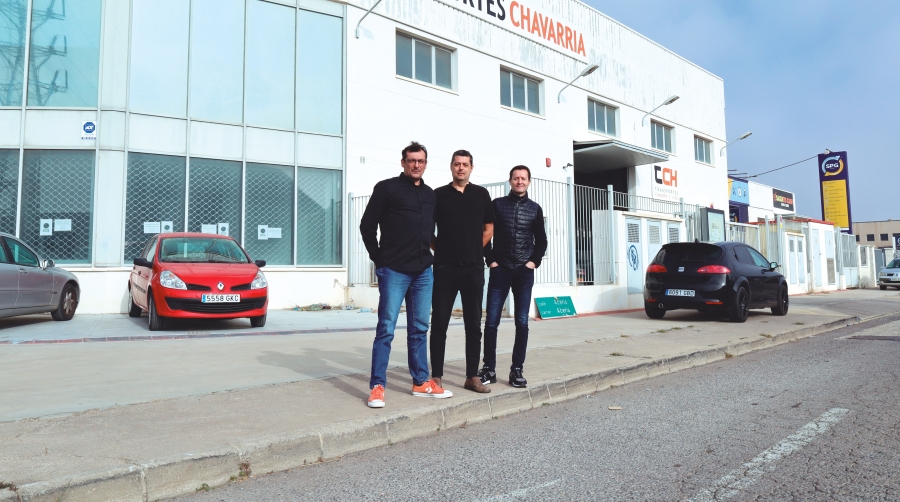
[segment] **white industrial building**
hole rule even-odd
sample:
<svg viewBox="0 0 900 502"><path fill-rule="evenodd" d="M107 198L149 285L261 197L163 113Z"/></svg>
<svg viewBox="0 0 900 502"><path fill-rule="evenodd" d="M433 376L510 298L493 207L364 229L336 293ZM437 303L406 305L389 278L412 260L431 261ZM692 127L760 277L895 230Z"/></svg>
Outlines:
<svg viewBox="0 0 900 502"><path fill-rule="evenodd" d="M195 231L215 229L240 240L254 258L267 260L271 308L354 299L360 306L373 301L367 261L358 244L358 216L375 182L398 174L401 148L415 139L430 149L426 182L433 187L449 182L449 154L463 147L475 155L474 181L501 195L511 166L530 165L536 179L531 195L544 206L552 244L539 274L535 296L572 295L580 312L641 307L637 286L648 261L662 243L724 233L724 216L714 229L700 227L728 213L726 143L724 85L720 78L576 0L79 0L3 0L0 35L9 55L0 64L0 231L13 233L79 276L83 292L79 312L124 312L131 258L156 228ZM280 230L280 238L260 239L259 226ZM41 221L52 221L55 231L41 234ZM578 79L593 64L597 70Z"/></svg>

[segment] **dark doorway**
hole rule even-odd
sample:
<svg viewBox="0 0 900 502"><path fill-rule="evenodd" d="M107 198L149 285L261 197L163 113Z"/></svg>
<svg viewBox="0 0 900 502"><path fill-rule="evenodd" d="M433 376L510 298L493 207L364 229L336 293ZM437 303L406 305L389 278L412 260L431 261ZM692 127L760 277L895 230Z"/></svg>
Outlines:
<svg viewBox="0 0 900 502"><path fill-rule="evenodd" d="M602 189L606 189L608 185L612 185L615 192L628 193L628 184L627 167L609 170L599 171L588 173L580 172L577 165L574 169L574 184Z"/></svg>

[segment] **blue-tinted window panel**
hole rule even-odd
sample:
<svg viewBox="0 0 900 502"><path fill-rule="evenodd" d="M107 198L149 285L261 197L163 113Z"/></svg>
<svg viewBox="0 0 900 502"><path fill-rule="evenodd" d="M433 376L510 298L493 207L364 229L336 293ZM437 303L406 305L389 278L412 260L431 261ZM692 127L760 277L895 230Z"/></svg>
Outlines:
<svg viewBox="0 0 900 502"><path fill-rule="evenodd" d="M291 265L293 261L293 238L294 170L293 166L284 166L248 163L246 170L246 182L245 193L246 209L245 213L246 227L244 238L244 247L254 260L261 259L266 260L268 266L277 265Z"/></svg>
<svg viewBox="0 0 900 502"><path fill-rule="evenodd" d="M426 82L432 83L432 46L415 40L415 64L414 68L415 72L415 79Z"/></svg>
<svg viewBox="0 0 900 502"><path fill-rule="evenodd" d="M188 72L188 48L189 10L190 4L188 0L134 0L132 18L131 65L129 83L129 106L132 111L179 117L184 117L186 112Z"/></svg>
<svg viewBox="0 0 900 502"><path fill-rule="evenodd" d="M191 44L190 113L191 117L214 121L238 123L242 122L243 93L244 13L245 5L244 0L194 0L191 21Z"/></svg>
<svg viewBox="0 0 900 502"><path fill-rule="evenodd" d="M412 67L412 38L400 34L396 34L396 74L402 76L409 78L412 78L413 74Z"/></svg>
<svg viewBox="0 0 900 502"><path fill-rule="evenodd" d="M588 126L589 130L597 130L596 125L595 103L591 101L588 101Z"/></svg>
<svg viewBox="0 0 900 502"><path fill-rule="evenodd" d="M245 116L248 124L281 129L294 129L295 23L295 15L296 9L256 0L249 0L247 8L247 18Z"/></svg>
<svg viewBox="0 0 900 502"><path fill-rule="evenodd" d="M539 83L531 80L526 79L527 87L527 110L532 113L539 114L540 110Z"/></svg>
<svg viewBox="0 0 900 502"><path fill-rule="evenodd" d="M440 48L435 47L435 84L438 86L450 89L452 86L451 74L452 56L451 52Z"/></svg>
<svg viewBox="0 0 900 502"><path fill-rule="evenodd" d="M25 48L27 9L27 0L7 0L2 2L2 10L0 10L0 60L0 106L21 106L23 93L23 82L25 58Z"/></svg>
<svg viewBox="0 0 900 502"><path fill-rule="evenodd" d="M510 72L501 70L500 75L500 88L501 104L504 106L511 107L511 76Z"/></svg>
<svg viewBox="0 0 900 502"><path fill-rule="evenodd" d="M38 252L42 259L52 259L61 264L85 264L91 262L92 222L95 152L91 150L81 151L53 150L24 150L22 188L27 197L23 197L20 222L20 237Z"/></svg>
<svg viewBox="0 0 900 502"><path fill-rule="evenodd" d="M617 132L616 123L615 110L617 109L610 107L604 107L606 112L606 133L612 136L616 136Z"/></svg>
<svg viewBox="0 0 900 502"><path fill-rule="evenodd" d="M28 93L27 105L32 106L75 107L96 107L98 95L101 0L83 0L63 2L58 0L34 0L32 6L31 43L29 62Z"/></svg>
<svg viewBox="0 0 900 502"><path fill-rule="evenodd" d="M525 110L525 79L518 75L512 73L512 99L513 97L512 106L515 108Z"/></svg>
<svg viewBox="0 0 900 502"><path fill-rule="evenodd" d="M302 131L332 134L342 134L343 83L343 22L342 18L302 10L298 10L297 85L297 128Z"/></svg>
<svg viewBox="0 0 900 502"><path fill-rule="evenodd" d="M340 265L342 261L342 232L341 228L342 214L342 171L306 168L298 168L297 175L297 265Z"/></svg>

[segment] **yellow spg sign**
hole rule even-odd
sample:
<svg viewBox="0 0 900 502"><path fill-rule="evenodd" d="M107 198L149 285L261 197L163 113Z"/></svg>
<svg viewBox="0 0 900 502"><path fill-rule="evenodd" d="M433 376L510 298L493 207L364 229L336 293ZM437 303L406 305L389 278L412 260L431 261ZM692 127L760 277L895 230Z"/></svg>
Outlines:
<svg viewBox="0 0 900 502"><path fill-rule="evenodd" d="M818 162L823 219L845 229L850 229L852 224L849 179L848 171L847 152L831 152L818 155Z"/></svg>

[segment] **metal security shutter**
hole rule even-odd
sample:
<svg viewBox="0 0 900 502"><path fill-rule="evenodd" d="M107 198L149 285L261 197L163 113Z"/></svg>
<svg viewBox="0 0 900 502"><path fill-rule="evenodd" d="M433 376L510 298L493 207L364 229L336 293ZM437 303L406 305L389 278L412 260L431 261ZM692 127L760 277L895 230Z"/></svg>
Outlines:
<svg viewBox="0 0 900 502"><path fill-rule="evenodd" d="M16 207L17 203L18 179L19 150L0 150L0 232L5 232L11 234L15 234Z"/></svg>
<svg viewBox="0 0 900 502"><path fill-rule="evenodd" d="M215 234L228 235L240 243L241 237L241 204L242 166L240 162L192 158L190 162L189 179L188 232L201 232L204 225L217 225Z"/></svg>
<svg viewBox="0 0 900 502"><path fill-rule="evenodd" d="M181 157L132 153L128 153L127 174L124 260L127 265L134 258L139 256L151 234L144 234L144 223L172 222L172 231L179 232L183 231L185 208L185 158Z"/></svg>
<svg viewBox="0 0 900 502"><path fill-rule="evenodd" d="M668 231L668 242L673 243L680 242L680 229L676 226L669 226Z"/></svg>
<svg viewBox="0 0 900 502"><path fill-rule="evenodd" d="M827 280L829 285L833 285L836 283L835 270L835 258L827 258Z"/></svg>
<svg viewBox="0 0 900 502"><path fill-rule="evenodd" d="M637 223L627 223L627 242L632 243L640 243L640 225Z"/></svg>
<svg viewBox="0 0 900 502"><path fill-rule="evenodd" d="M661 228L657 225L652 225L648 227L649 231L649 244L661 244Z"/></svg>

